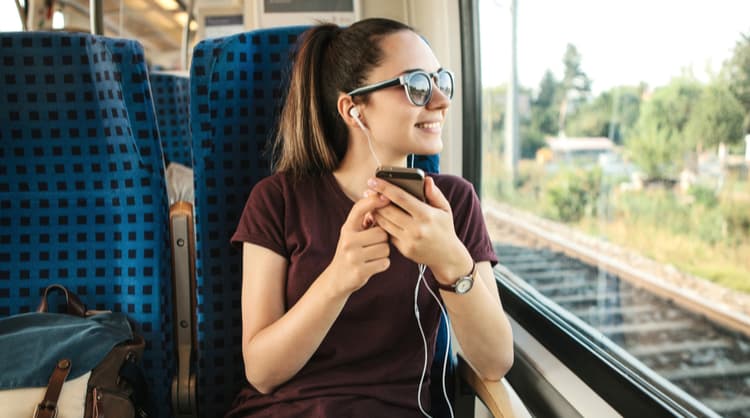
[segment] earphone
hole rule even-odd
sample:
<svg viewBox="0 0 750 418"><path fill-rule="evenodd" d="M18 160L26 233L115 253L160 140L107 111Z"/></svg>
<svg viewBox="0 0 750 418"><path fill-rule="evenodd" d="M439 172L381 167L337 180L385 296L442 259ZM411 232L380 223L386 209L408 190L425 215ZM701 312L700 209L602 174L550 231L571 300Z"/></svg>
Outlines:
<svg viewBox="0 0 750 418"><path fill-rule="evenodd" d="M421 324L420 315L418 305L418 296L420 284L423 284L436 302L441 312L447 331L446 349L444 353L442 375L442 392L447 405L450 417L454 418L454 413L447 394L445 381L447 365L451 344L451 334L448 315L443 305L428 284L424 275L427 266L423 264L419 264L419 276L415 287L414 302L414 313L423 343L424 347L424 362L417 393L417 401L420 411L425 417L432 418L423 408L421 401L422 384L424 380L428 366L427 362L428 354L427 341L426 336Z"/></svg>
<svg viewBox="0 0 750 418"><path fill-rule="evenodd" d="M352 107L349 111L349 115L354 118L354 120L366 135L368 142L368 144L371 154L379 168L382 165L375 152L372 144L372 140L369 131L361 121L361 115L357 107Z"/></svg>

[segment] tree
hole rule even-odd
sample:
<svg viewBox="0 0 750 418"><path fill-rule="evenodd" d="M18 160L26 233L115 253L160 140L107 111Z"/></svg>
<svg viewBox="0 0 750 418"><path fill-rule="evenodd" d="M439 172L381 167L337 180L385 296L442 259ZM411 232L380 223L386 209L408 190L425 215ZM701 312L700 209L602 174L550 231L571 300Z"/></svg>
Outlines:
<svg viewBox="0 0 750 418"><path fill-rule="evenodd" d="M703 88L696 80L687 78L676 78L671 81L669 85L656 90L650 100L645 101L642 106L638 121L634 132L625 143L628 152L633 161L642 169L649 178L661 178L675 173L682 163L685 152L691 150L692 144L685 140L685 130L700 96Z"/></svg>
<svg viewBox="0 0 750 418"><path fill-rule="evenodd" d="M721 143L732 144L737 144L743 141L743 121L745 117L745 112L742 105L730 91L727 87L719 84L712 84L703 90L687 124L685 130L685 137L699 151L704 147L712 147Z"/></svg>
<svg viewBox="0 0 750 418"><path fill-rule="evenodd" d="M732 57L725 63L723 70L723 74L728 83L729 89L743 106L745 114L744 121L744 126L745 132L750 132L750 34L741 34L741 39L736 43Z"/></svg>
<svg viewBox="0 0 750 418"><path fill-rule="evenodd" d="M547 70L544 74L539 86L538 93L531 103L531 113L530 128L537 131L540 135L553 135L557 134L557 112L555 103L555 99L560 85L550 70Z"/></svg>
<svg viewBox="0 0 750 418"><path fill-rule="evenodd" d="M582 56L574 45L568 43L563 60L565 69L563 78L560 83L559 96L558 132L560 136L564 136L566 119L570 107L582 101L591 90L591 82L587 75L581 68Z"/></svg>
<svg viewBox="0 0 750 418"><path fill-rule="evenodd" d="M643 86L634 87L630 86L619 86L603 92L598 96L582 105L570 116L567 125L567 133L571 136L582 136L586 137L593 136L608 137L616 143L621 144L624 137L630 133L634 127L639 116Z"/></svg>

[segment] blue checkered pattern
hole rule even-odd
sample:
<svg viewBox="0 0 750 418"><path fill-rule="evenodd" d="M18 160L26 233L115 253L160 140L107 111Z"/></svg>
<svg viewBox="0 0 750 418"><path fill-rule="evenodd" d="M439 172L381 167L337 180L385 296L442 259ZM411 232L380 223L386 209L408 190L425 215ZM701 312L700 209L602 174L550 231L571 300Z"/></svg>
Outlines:
<svg viewBox="0 0 750 418"><path fill-rule="evenodd" d="M163 172L163 158L147 79L142 47L134 41L116 40L84 34L31 32L0 34L0 238L0 316L35 310L43 288L52 283L60 283L77 293L90 309L106 309L126 313L135 323L135 328L147 341L144 363L160 417L169 415L168 388L173 367L169 355L172 350L170 274L167 200Z"/></svg>
<svg viewBox="0 0 750 418"><path fill-rule="evenodd" d="M192 168L192 157L189 118L189 78L173 74L152 72L149 76L158 120L163 150L167 162L176 162Z"/></svg>
<svg viewBox="0 0 750 418"><path fill-rule="evenodd" d="M290 50L305 27L292 27L246 33L200 42L194 50L191 72L191 115L196 199L195 204L197 249L198 355L198 396L199 408L203 416L218 416L224 413L244 382L243 362L241 352L241 253L228 243L235 229L252 186L271 172L266 146L274 136L274 128L284 92L283 81L289 65Z"/></svg>
<svg viewBox="0 0 750 418"><path fill-rule="evenodd" d="M308 27L283 27L246 33L200 42L194 50L191 72L191 114L196 200L195 204L197 247L198 331L199 359L197 368L199 409L202 416L218 416L224 413L244 382L244 370L241 352L241 253L228 243L236 227L251 188L261 179L270 174L269 145L273 138L289 72L291 53L298 36ZM436 157L416 158L417 165L435 173L438 161Z"/></svg>

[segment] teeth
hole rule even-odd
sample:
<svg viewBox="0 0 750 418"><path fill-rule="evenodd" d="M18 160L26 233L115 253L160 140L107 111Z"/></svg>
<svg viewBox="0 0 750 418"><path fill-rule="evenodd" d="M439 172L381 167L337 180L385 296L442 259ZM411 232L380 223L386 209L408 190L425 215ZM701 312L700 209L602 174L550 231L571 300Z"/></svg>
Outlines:
<svg viewBox="0 0 750 418"><path fill-rule="evenodd" d="M439 122L434 122L430 123L420 123L416 125L419 128L425 128L432 129L436 129L441 127L441 123Z"/></svg>

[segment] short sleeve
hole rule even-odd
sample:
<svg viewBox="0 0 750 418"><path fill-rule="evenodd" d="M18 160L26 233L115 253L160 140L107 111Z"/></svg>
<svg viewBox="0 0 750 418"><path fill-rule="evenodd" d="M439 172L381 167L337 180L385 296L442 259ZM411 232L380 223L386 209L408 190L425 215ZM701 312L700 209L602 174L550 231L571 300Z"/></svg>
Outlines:
<svg viewBox="0 0 750 418"><path fill-rule="evenodd" d="M256 184L250 193L236 230L231 239L232 244L239 246L245 242L255 244L269 249L287 258L288 254L285 243L285 200L284 185L279 174L265 178Z"/></svg>
<svg viewBox="0 0 750 418"><path fill-rule="evenodd" d="M453 212L454 224L457 236L464 244L474 260L478 262L483 261L489 261L493 266L497 264L498 260L493 248L483 215L480 201L471 183L461 177L446 175L440 175L435 177L436 183L450 203Z"/></svg>

